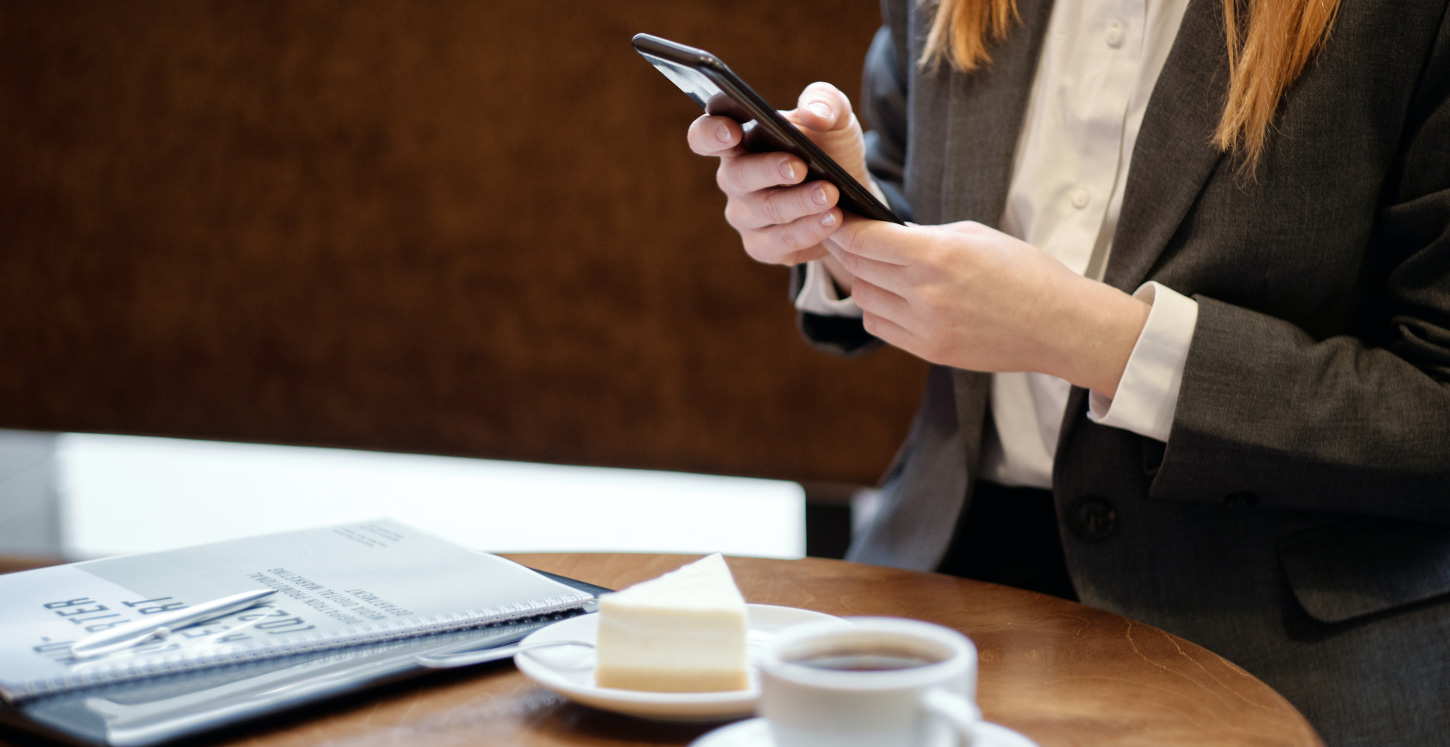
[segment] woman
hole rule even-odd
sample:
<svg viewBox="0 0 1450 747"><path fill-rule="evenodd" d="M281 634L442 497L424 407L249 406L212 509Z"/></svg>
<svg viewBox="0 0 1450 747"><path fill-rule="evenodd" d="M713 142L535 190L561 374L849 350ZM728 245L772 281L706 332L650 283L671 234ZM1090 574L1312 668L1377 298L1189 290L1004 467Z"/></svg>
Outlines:
<svg viewBox="0 0 1450 747"><path fill-rule="evenodd" d="M1441 744L1450 727L1450 349L1450 33L1445 0L1371 3L1329 0L1169 0L1057 3L1040 0L886 0L885 24L868 53L864 109L875 129L863 136L845 96L827 84L809 86L791 117L835 158L920 226L901 227L842 214L832 185L804 182L804 163L784 153L746 154L734 122L705 116L690 126L689 143L697 153L719 156L727 218L756 260L794 265L802 328L826 349L851 354L884 340L934 363L917 423L885 485L882 509L851 549L854 560L960 573L1058 593L1174 632L1228 657L1276 688L1304 711L1329 744Z"/></svg>

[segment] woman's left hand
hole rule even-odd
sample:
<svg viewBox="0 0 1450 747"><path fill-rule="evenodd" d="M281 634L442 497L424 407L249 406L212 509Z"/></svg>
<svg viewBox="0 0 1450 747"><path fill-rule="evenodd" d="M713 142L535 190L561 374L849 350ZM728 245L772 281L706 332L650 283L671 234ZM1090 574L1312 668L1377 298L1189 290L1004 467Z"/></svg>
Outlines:
<svg viewBox="0 0 1450 747"><path fill-rule="evenodd" d="M1105 284L1082 277L1040 249L980 223L964 222L933 226L903 226L846 215L842 227L825 242L828 249L856 278L851 293L862 310L866 330L884 341L934 363L978 371L1034 371L1054 375L1112 398L1148 314L1149 305Z"/></svg>

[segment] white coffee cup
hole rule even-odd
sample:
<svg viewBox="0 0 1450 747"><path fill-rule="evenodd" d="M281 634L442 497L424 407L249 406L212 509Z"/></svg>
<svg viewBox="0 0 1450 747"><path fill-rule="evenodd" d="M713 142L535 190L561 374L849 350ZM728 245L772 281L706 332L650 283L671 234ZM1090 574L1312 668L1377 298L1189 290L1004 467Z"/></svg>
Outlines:
<svg viewBox="0 0 1450 747"><path fill-rule="evenodd" d="M760 660L761 690L759 713L766 720L775 747L941 747L972 744L975 727L982 717L976 705L977 652L970 639L953 630L926 622L892 618L849 618L850 627L841 626L838 620L786 629L771 645Z"/></svg>

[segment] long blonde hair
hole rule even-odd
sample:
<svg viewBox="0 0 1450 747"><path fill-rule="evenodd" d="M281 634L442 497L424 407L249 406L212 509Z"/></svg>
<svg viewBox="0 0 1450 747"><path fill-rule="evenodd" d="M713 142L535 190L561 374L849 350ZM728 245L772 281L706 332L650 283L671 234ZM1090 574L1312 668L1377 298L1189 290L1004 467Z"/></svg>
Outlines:
<svg viewBox="0 0 1450 747"><path fill-rule="evenodd" d="M1223 0L1230 80L1228 95L1213 141L1223 151L1234 151L1251 172L1262 155L1278 102L1328 36L1339 6L1339 0ZM1005 38L1013 23L1020 20L1016 0L940 0L919 64L935 70L944 62L959 71L968 72L990 62L990 44ZM1242 4L1247 6L1247 28L1241 33L1239 19Z"/></svg>

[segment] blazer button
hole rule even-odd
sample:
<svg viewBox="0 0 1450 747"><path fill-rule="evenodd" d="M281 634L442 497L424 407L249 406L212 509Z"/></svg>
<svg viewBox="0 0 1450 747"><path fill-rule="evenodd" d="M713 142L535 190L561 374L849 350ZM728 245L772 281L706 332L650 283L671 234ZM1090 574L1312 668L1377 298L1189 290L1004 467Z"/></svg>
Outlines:
<svg viewBox="0 0 1450 747"><path fill-rule="evenodd" d="M1239 491L1227 495L1224 500L1225 504L1229 506L1240 507L1248 507L1256 505L1258 501L1258 496L1252 492L1246 491Z"/></svg>
<svg viewBox="0 0 1450 747"><path fill-rule="evenodd" d="M1114 530L1116 523L1116 512L1112 505L1099 496L1089 496L1076 502L1069 512L1069 525L1074 534L1085 541L1098 541L1107 538Z"/></svg>

